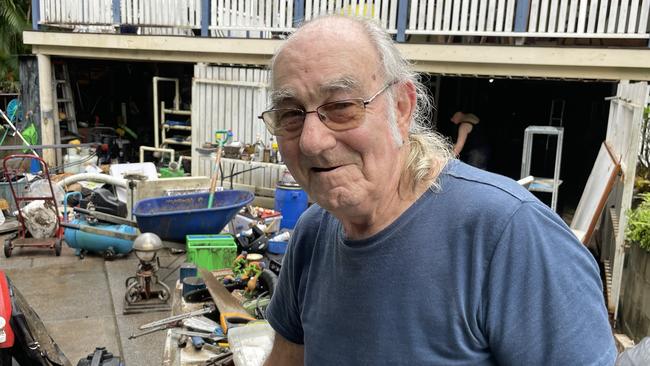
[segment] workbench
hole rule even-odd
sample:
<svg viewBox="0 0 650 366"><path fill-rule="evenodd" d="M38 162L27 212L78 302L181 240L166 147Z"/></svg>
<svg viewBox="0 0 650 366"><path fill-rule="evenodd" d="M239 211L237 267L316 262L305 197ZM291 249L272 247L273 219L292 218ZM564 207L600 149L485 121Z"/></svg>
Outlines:
<svg viewBox="0 0 650 366"><path fill-rule="evenodd" d="M179 335L175 334L172 329L168 329L166 337L162 360L162 366L193 366L204 365L207 360L216 355L208 350L197 350L192 346L190 342L183 348L178 348ZM170 316L173 316L201 309L205 304L212 304L212 302L205 302L189 303L185 302L182 296L182 283L177 279L175 287L172 292L172 303Z"/></svg>

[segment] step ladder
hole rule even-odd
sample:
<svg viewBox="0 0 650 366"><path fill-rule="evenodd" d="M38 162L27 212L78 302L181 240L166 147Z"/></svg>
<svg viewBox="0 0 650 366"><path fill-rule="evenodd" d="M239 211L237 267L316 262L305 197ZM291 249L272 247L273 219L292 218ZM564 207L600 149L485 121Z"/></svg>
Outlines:
<svg viewBox="0 0 650 366"><path fill-rule="evenodd" d="M530 176L532 156L533 141L534 135L545 135L548 137L555 136L557 140L555 159L554 173L552 178L537 177L533 177L533 181L528 187L529 191L552 193L551 207L554 212L557 207L558 192L559 186L563 182L559 179L562 155L563 131L563 127L549 126L530 126L525 129L524 138L524 144L522 156L521 173L521 179Z"/></svg>
<svg viewBox="0 0 650 366"><path fill-rule="evenodd" d="M66 143L74 139L78 138L79 134L74 105L74 101L67 64L62 62L53 63L54 89L54 94L56 102L55 117L55 122L59 125L60 135L60 143Z"/></svg>

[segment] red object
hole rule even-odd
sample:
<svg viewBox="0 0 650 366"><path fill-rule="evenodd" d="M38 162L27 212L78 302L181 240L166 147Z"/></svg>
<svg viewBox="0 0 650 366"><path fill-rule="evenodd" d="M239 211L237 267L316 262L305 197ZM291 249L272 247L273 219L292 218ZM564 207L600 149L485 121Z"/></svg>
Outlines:
<svg viewBox="0 0 650 366"><path fill-rule="evenodd" d="M0 271L0 317L5 319L6 323L4 331L6 335L6 341L0 344L0 348L11 348L14 344L14 334L12 329L10 325L10 321L12 312L12 308L10 295L9 286L6 275L3 271Z"/></svg>
<svg viewBox="0 0 650 366"><path fill-rule="evenodd" d="M14 247L37 247L54 249L56 256L59 256L61 251L61 240L63 233L55 195L46 162L38 156L24 154L8 155L2 160L2 164L4 171L4 175L11 191L18 213L18 220L20 224L18 238L7 241L4 245L4 252L6 257L9 257ZM22 210L23 207L22 202L36 201L37 200L42 200L51 205L52 210L56 215L56 228L52 238L48 238L36 239L27 237L28 232ZM16 164L12 164L16 161L30 160L30 159L38 162L41 168L42 175L49 186L49 195L38 197L23 195L19 194L14 186L17 181L25 173L22 167L22 163Z"/></svg>

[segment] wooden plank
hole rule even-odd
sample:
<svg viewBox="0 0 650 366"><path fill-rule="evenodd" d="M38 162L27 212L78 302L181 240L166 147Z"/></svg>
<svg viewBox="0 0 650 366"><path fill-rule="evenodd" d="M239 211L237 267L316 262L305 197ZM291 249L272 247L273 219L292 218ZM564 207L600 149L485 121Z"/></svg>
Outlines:
<svg viewBox="0 0 650 366"><path fill-rule="evenodd" d="M423 30L425 29L426 25L425 21L426 17L426 14L427 0L421 0L419 5L418 14L418 29Z"/></svg>
<svg viewBox="0 0 650 366"><path fill-rule="evenodd" d="M434 30L439 31L443 29L442 27L443 23L443 9L445 5L443 0L439 0L435 6L434 28Z"/></svg>
<svg viewBox="0 0 650 366"><path fill-rule="evenodd" d="M498 0L496 19L496 23L495 30L499 32L503 31L503 28L505 21L504 19L505 11L506 0Z"/></svg>
<svg viewBox="0 0 650 366"><path fill-rule="evenodd" d="M458 31L459 29L460 9L460 1L457 0L453 1L451 24L451 27L452 31Z"/></svg>
<svg viewBox="0 0 650 366"><path fill-rule="evenodd" d="M597 157L577 207L570 226L573 229L580 230L586 232L583 241L586 246L589 242L608 196L612 188L617 175L620 169L620 165L613 160L607 149L605 143L602 143Z"/></svg>
<svg viewBox="0 0 650 366"><path fill-rule="evenodd" d="M284 0L280 0L280 20L279 24L282 26L286 26L287 22L286 5L286 1ZM325 3L325 1L322 2Z"/></svg>
<svg viewBox="0 0 650 366"><path fill-rule="evenodd" d="M618 7L618 1L614 0L610 0L610 9L607 21L607 28L606 32L609 33L615 33Z"/></svg>
<svg viewBox="0 0 650 366"><path fill-rule="evenodd" d="M460 15L460 26L459 30L464 32L468 30L469 5L470 1L471 0L462 0L460 12L459 17Z"/></svg>
<svg viewBox="0 0 650 366"><path fill-rule="evenodd" d="M486 31L486 25L487 1L483 0L479 0L479 9L478 24L477 31Z"/></svg>
<svg viewBox="0 0 650 366"><path fill-rule="evenodd" d="M470 5L469 16L469 31L476 31L477 27L478 15L478 4L479 0L472 0Z"/></svg>
<svg viewBox="0 0 650 366"><path fill-rule="evenodd" d="M589 33L594 33L596 28L596 23L598 19L598 1L596 0L591 0L590 3L589 9L589 13L587 17L588 22L587 23L587 27L586 32Z"/></svg>
<svg viewBox="0 0 650 366"><path fill-rule="evenodd" d="M588 0L580 0L579 4L578 19L576 33L584 33L586 32L585 28L586 24L587 10Z"/></svg>
<svg viewBox="0 0 650 366"><path fill-rule="evenodd" d="M451 13L452 1L450 0L446 0L444 6L444 12L442 26L442 30L448 31L451 30L451 19L452 11Z"/></svg>
<svg viewBox="0 0 650 366"><path fill-rule="evenodd" d="M387 28L389 32L394 33L396 32L397 28L397 8L398 2L394 0L390 0L390 4L388 16L388 23Z"/></svg>
<svg viewBox="0 0 650 366"><path fill-rule="evenodd" d="M388 7L390 0L382 0L381 2L380 13L380 17L381 23L386 29L390 29L389 16L389 9Z"/></svg>
<svg viewBox="0 0 650 366"><path fill-rule="evenodd" d="M637 33L636 25L637 21L637 16L639 12L639 0L631 0L630 6L629 17L627 32L628 33Z"/></svg>
<svg viewBox="0 0 650 366"><path fill-rule="evenodd" d="M412 0L410 5L409 22L408 29L410 30L417 29L417 12L419 1L420 0Z"/></svg>
<svg viewBox="0 0 650 366"><path fill-rule="evenodd" d="M494 22L496 10L496 0L489 0L487 17L486 26L487 31L494 31ZM535 1L537 0L532 0Z"/></svg>
<svg viewBox="0 0 650 366"><path fill-rule="evenodd" d="M512 32L513 30L514 21L515 13L515 8L516 0L508 0L508 2L506 12L505 29L503 29L507 32Z"/></svg>
<svg viewBox="0 0 650 366"><path fill-rule="evenodd" d="M570 0L569 11L568 17L567 20L567 30L565 30L569 33L575 33L576 19L578 5L578 1L580 0Z"/></svg>
<svg viewBox="0 0 650 366"><path fill-rule="evenodd" d="M648 19L650 15L650 0L643 0L640 13L639 20L638 32L636 33L642 34L646 34L648 33L647 28Z"/></svg>
<svg viewBox="0 0 650 366"><path fill-rule="evenodd" d="M549 0L541 0L540 3L539 17L539 21L537 31L540 32L545 32L549 30L547 30L547 26L549 7Z"/></svg>
<svg viewBox="0 0 650 366"><path fill-rule="evenodd" d="M598 15L598 19L597 24L596 33L604 33L606 29L607 19L607 9L608 1L606 0L601 0L600 3Z"/></svg>
<svg viewBox="0 0 650 366"><path fill-rule="evenodd" d="M627 0L623 0L620 7L618 20L618 24L616 32L619 33L624 33L626 28L627 23L628 11L628 2Z"/></svg>
<svg viewBox="0 0 650 366"><path fill-rule="evenodd" d="M426 18L426 22L425 29L430 30L434 29L434 14L436 2L435 0L428 0L427 3Z"/></svg>
<svg viewBox="0 0 650 366"><path fill-rule="evenodd" d="M561 0L559 9L558 14L557 33L564 33L566 30L567 14L568 12L569 0Z"/></svg>

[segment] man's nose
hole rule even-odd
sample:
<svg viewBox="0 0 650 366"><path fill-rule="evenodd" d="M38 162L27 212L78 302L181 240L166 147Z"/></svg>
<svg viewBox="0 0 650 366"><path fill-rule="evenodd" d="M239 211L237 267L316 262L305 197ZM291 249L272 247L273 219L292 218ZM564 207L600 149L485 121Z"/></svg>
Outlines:
<svg viewBox="0 0 650 366"><path fill-rule="evenodd" d="M336 143L333 132L321 121L317 113L306 113L304 123L300 138L300 148L304 155L311 156L318 155L324 151L336 145Z"/></svg>

